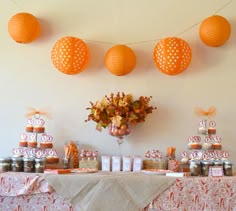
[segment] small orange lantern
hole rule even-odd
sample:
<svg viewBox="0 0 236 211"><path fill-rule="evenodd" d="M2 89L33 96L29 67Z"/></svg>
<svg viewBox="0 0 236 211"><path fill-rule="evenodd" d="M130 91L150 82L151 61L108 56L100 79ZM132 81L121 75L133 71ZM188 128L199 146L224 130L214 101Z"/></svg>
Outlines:
<svg viewBox="0 0 236 211"><path fill-rule="evenodd" d="M231 32L231 27L229 22L223 17L218 15L214 15L214 16L209 17L202 22L200 26L199 31L200 39L207 45L213 47L217 47L223 45L229 39Z"/></svg>
<svg viewBox="0 0 236 211"><path fill-rule="evenodd" d="M170 75L176 75L182 73L189 65L191 61L192 56L191 49L187 42L179 38L175 37L169 37L164 39L163 39L157 43L154 49L153 54L153 58L154 62L159 70L164 73Z"/></svg>
<svg viewBox="0 0 236 211"><path fill-rule="evenodd" d="M117 76L122 76L127 74L131 72L135 66L136 64L136 56L132 49L124 45L116 45L109 49L105 55L104 62L107 69L113 74Z"/></svg>
<svg viewBox="0 0 236 211"><path fill-rule="evenodd" d="M12 16L8 23L8 31L13 40L14 40L19 43L29 43L33 41L39 37L41 31L40 24L36 17L35 18L32 14L26 13L19 13L13 16Z"/></svg>
<svg viewBox="0 0 236 211"><path fill-rule="evenodd" d="M67 36L60 39L55 43L52 49L51 53L51 57L53 65L60 71L66 74L72 75L77 74L83 71L86 67L89 61L90 56L89 49L85 42L78 38L74 37Z"/></svg>

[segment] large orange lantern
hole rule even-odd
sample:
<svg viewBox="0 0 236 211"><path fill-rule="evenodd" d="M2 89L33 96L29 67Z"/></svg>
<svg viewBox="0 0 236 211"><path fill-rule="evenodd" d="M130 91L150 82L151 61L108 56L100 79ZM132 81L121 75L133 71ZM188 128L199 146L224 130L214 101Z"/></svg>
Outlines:
<svg viewBox="0 0 236 211"><path fill-rule="evenodd" d="M104 62L107 69L113 74L117 76L122 76L127 74L131 72L134 68L136 64L136 56L132 49L128 47L125 45L117 45L115 46L114 46L107 51L105 55Z"/></svg>
<svg viewBox="0 0 236 211"><path fill-rule="evenodd" d="M13 16L12 16L8 23L8 31L13 40L14 40L19 43L29 43L33 41L39 37L41 31L40 24L36 17L31 14L27 13L19 13Z"/></svg>
<svg viewBox="0 0 236 211"><path fill-rule="evenodd" d="M207 45L213 47L217 47L223 45L229 39L231 32L231 27L229 22L223 17L218 15L214 15L214 16L209 17L202 22L200 26L199 31L200 39Z"/></svg>
<svg viewBox="0 0 236 211"><path fill-rule="evenodd" d="M156 45L153 52L153 59L155 64L160 71L168 75L176 75L182 73L189 65L191 61L192 55L191 49L187 42L179 38L175 37L169 37L159 41Z"/></svg>
<svg viewBox="0 0 236 211"><path fill-rule="evenodd" d="M85 42L78 38L69 36L67 36L58 40L54 45L51 52L51 57L53 65L60 71L63 73L71 75L77 74L83 71L86 67L89 61L90 56L89 49Z"/></svg>

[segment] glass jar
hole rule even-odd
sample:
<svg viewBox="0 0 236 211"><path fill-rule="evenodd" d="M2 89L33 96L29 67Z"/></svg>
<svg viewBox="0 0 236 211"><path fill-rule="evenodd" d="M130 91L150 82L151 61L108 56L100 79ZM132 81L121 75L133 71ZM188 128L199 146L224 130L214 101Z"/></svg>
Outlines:
<svg viewBox="0 0 236 211"><path fill-rule="evenodd" d="M12 171L15 172L22 172L23 170L23 158L21 157L13 157L11 158L12 162L11 167L12 165Z"/></svg>
<svg viewBox="0 0 236 211"><path fill-rule="evenodd" d="M214 163L214 167L215 166L223 167L223 161L219 160L217 160L212 163Z"/></svg>
<svg viewBox="0 0 236 211"><path fill-rule="evenodd" d="M44 173L45 166L46 160L45 158L35 158L35 172L38 173Z"/></svg>
<svg viewBox="0 0 236 211"><path fill-rule="evenodd" d="M233 165L231 161L224 161L223 165L224 173L225 176L233 176L233 170L232 165Z"/></svg>
<svg viewBox="0 0 236 211"><path fill-rule="evenodd" d="M209 174L209 167L212 166L213 166L213 162L212 161L208 161L204 160L206 161L201 161L201 164L202 176L208 176Z"/></svg>
<svg viewBox="0 0 236 211"><path fill-rule="evenodd" d="M24 172L29 173L33 173L34 171L34 167L35 159L30 157L25 157L24 159L23 157L24 165Z"/></svg>
<svg viewBox="0 0 236 211"><path fill-rule="evenodd" d="M71 162L70 158L64 158L63 161L63 168L66 169L70 169L71 167Z"/></svg>
<svg viewBox="0 0 236 211"><path fill-rule="evenodd" d="M190 170L191 176L200 176L201 174L201 164L199 160L190 160Z"/></svg>
<svg viewBox="0 0 236 211"><path fill-rule="evenodd" d="M11 158L9 157L0 157L0 171L4 171L4 172L12 170L11 169Z"/></svg>
<svg viewBox="0 0 236 211"><path fill-rule="evenodd" d="M123 124L119 126L117 126L113 123L112 123L108 125L108 131L110 135L115 137L121 140L125 138L123 137L130 135L131 133L131 125L127 123Z"/></svg>

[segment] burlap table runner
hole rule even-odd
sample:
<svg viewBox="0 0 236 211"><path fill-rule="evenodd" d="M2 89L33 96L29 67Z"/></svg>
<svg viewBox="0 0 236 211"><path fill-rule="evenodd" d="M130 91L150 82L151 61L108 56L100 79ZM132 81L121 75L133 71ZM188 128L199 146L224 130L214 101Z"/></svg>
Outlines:
<svg viewBox="0 0 236 211"><path fill-rule="evenodd" d="M53 187L55 191L71 202L75 210L86 211L136 211L141 210L145 207L158 195L166 189L174 182L176 178L140 173L108 173L101 172L86 174L76 173L67 175L45 174L44 177L49 184L49 185Z"/></svg>

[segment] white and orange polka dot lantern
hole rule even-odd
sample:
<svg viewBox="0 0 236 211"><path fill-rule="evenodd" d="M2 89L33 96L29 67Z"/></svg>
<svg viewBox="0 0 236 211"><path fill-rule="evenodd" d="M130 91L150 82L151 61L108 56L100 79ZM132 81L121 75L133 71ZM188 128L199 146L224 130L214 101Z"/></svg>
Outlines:
<svg viewBox="0 0 236 211"><path fill-rule="evenodd" d="M156 45L153 52L153 59L155 64L160 71L168 75L176 75L182 73L189 65L191 61L192 55L191 49L187 42L179 38L175 37L169 37L159 41Z"/></svg>
<svg viewBox="0 0 236 211"><path fill-rule="evenodd" d="M107 69L113 74L117 76L121 76L126 75L131 72L134 68L136 64L136 56L133 50L127 46L125 45L115 45L107 51L104 58L104 62Z"/></svg>
<svg viewBox="0 0 236 211"><path fill-rule="evenodd" d="M60 39L55 43L52 49L51 53L51 57L53 65L60 71L65 74L73 75L82 72L86 67L89 61L90 56L89 49L85 42L78 38L74 37L67 36Z"/></svg>
<svg viewBox="0 0 236 211"><path fill-rule="evenodd" d="M207 45L207 46L216 47L223 45L229 39L231 32L231 28L230 24L224 17L217 15L213 15L204 20L201 24L199 30L199 34L201 41Z"/></svg>
<svg viewBox="0 0 236 211"><path fill-rule="evenodd" d="M38 38L40 34L41 30L40 24L36 17L31 14L27 13L18 13L11 17L11 18L8 23L8 32L12 39L19 43L28 43L32 42Z"/></svg>

